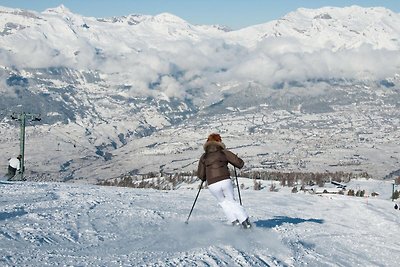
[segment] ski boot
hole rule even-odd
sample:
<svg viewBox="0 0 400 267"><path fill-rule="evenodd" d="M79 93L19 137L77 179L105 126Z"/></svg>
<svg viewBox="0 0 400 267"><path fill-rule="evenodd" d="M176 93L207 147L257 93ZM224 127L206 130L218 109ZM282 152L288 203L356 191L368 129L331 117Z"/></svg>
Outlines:
<svg viewBox="0 0 400 267"><path fill-rule="evenodd" d="M236 218L236 220L232 222L232 226L236 226L240 225L239 219L238 221Z"/></svg>
<svg viewBox="0 0 400 267"><path fill-rule="evenodd" d="M248 229L252 228L252 226L249 220L249 218L246 219L246 220L242 222L242 226L244 229Z"/></svg>

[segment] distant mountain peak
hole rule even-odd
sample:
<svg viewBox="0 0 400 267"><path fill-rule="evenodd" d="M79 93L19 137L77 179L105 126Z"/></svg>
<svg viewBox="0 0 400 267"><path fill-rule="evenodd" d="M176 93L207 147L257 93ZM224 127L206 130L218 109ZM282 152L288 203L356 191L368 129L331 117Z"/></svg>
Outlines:
<svg viewBox="0 0 400 267"><path fill-rule="evenodd" d="M110 21L114 23L127 23L130 25L135 25L146 22L150 22L164 24L189 24L186 21L172 14L168 13L160 13L162 14L154 15L156 16L137 14L131 14L126 16L107 18L102 18L97 20L102 21Z"/></svg>
<svg viewBox="0 0 400 267"><path fill-rule="evenodd" d="M152 16L153 20L157 21L173 23L187 23L186 21L179 17L169 13L164 12L166 13L161 13L153 17Z"/></svg>
<svg viewBox="0 0 400 267"><path fill-rule="evenodd" d="M69 9L62 4L54 8L51 8L47 9L42 13L48 13L65 14L72 13Z"/></svg>
<svg viewBox="0 0 400 267"><path fill-rule="evenodd" d="M334 18L336 14L341 17L350 15L357 16L361 15L366 16L374 15L375 13L379 17L388 14L395 14L394 12L386 8L382 7L363 7L355 5L351 5L353 6L339 7L328 6L315 9L305 8L299 8L296 10L285 15L284 18L287 17L300 16L298 15L304 16L310 18L316 18L323 19Z"/></svg>

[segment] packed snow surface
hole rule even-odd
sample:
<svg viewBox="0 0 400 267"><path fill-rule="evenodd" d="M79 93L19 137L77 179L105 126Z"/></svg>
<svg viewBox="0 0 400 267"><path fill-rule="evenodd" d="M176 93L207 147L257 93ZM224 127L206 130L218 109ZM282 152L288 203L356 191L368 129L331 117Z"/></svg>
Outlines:
<svg viewBox="0 0 400 267"><path fill-rule="evenodd" d="M397 266L400 261L400 211L393 208L394 204L390 199L391 183L377 180L351 181L348 187L360 188L370 193L374 191L380 191L379 197L353 197L345 195L298 193L291 193L289 188L282 188L277 192L268 191L269 182L265 182L263 190L255 191L249 186L241 190L242 201L254 226L250 231L228 225L216 202L207 189L202 189L188 223L185 223L198 190L198 182L172 191L160 191L149 189L138 189L62 183L0 182L0 266L7 266ZM252 184L251 180L241 179L240 183Z"/></svg>

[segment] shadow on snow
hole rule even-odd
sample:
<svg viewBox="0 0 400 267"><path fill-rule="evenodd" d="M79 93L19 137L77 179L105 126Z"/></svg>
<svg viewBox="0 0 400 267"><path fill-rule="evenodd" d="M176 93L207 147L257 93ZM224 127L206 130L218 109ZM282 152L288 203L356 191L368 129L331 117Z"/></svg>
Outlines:
<svg viewBox="0 0 400 267"><path fill-rule="evenodd" d="M29 213L24 210L25 209L18 209L11 212L0 212L0 221L1 221L17 217L22 216Z"/></svg>
<svg viewBox="0 0 400 267"><path fill-rule="evenodd" d="M316 219L310 218L312 219L293 218L285 216L276 216L272 219L266 220L259 220L254 222L254 224L258 227L268 228L272 228L276 226L280 226L285 223L294 224L298 224L308 222L321 224L325 221L321 219Z"/></svg>

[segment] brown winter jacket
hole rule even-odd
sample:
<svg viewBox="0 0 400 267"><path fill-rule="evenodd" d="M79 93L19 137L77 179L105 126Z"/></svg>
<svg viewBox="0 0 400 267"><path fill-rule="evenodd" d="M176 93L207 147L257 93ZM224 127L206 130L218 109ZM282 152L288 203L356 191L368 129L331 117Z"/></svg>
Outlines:
<svg viewBox="0 0 400 267"><path fill-rule="evenodd" d="M238 168L242 168L244 164L243 160L228 150L226 150L225 145L221 142L212 141L208 141L203 145L205 152L201 157L198 164L198 170L197 175L202 181L207 181L208 185L212 184L225 179L230 179L230 173L228 167L228 163L229 163Z"/></svg>

